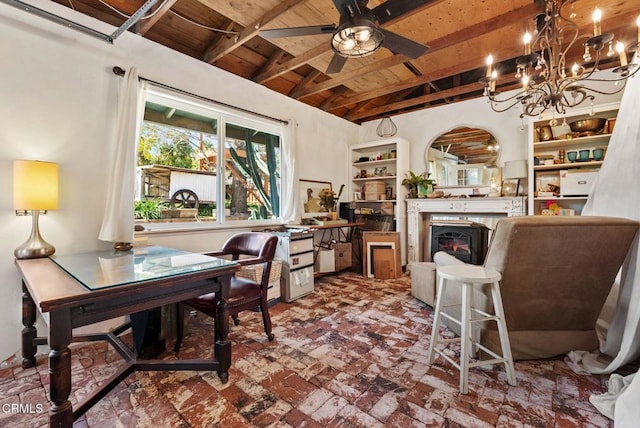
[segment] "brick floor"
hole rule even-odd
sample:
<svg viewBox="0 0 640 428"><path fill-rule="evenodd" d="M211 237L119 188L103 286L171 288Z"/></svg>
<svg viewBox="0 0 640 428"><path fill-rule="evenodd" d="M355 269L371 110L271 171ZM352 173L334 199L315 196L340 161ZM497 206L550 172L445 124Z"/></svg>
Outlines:
<svg viewBox="0 0 640 428"><path fill-rule="evenodd" d="M612 423L588 402L589 395L603 391L607 376L579 376L568 369L562 358L516 362L517 387L507 385L502 366L471 369L468 395L458 394L458 372L440 357L433 366L426 365L425 357L431 331L432 309L410 296L409 277L392 280L367 280L353 272L316 279L315 293L291 303L280 303L270 308L276 340L267 342L259 312L241 313L241 326L231 326L233 361L228 384L222 384L214 372L139 372L131 375L75 423L77 427L313 427L613 427ZM5 362L0 374L0 426L21 428L47 426L48 372L46 356L40 356L36 368L22 370L16 358ZM120 365L117 354L103 342L72 346L72 403L76 404ZM213 320L201 314L186 322L186 335L180 358L194 358L211 353ZM11 405L23 404L22 412L10 412ZM172 353L166 353L165 358L176 358Z"/></svg>

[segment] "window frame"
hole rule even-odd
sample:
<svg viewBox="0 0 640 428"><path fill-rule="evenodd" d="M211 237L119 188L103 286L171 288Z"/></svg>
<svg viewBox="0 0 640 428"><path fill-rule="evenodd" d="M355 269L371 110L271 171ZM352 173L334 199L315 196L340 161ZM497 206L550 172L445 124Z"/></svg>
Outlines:
<svg viewBox="0 0 640 428"><path fill-rule="evenodd" d="M230 109L202 100L185 95L178 94L162 88L149 87L145 89L145 102L151 102L205 116L217 121L217 133L211 135L216 135L217 140L216 151L216 177L224 177L225 169L224 159L227 123L248 128L278 136L280 142L279 159L279 165L280 211L274 219L248 220L226 220L225 215L225 199L220 195L225 195L225 179L216 179L216 219L212 221L172 222L165 222L143 223L147 232L186 231L192 230L238 228L244 228L270 226L280 224L284 203L283 198L287 163L284 158L285 154L284 145L288 143L284 138L284 124L266 119L255 118L248 113L244 115ZM137 180L134 176L131 184L135 186ZM138 126L141 127L144 120L144 115ZM136 141L136 151L140 142ZM147 108L143 106L142 112Z"/></svg>

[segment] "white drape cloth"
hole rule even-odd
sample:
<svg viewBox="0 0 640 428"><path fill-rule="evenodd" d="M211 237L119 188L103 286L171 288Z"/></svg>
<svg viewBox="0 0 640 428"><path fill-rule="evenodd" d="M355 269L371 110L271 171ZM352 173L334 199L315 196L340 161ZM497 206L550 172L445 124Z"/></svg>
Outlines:
<svg viewBox="0 0 640 428"><path fill-rule="evenodd" d="M288 125L283 127L283 142L282 146L284 162L284 173L282 183L282 192L280 200L284 202L281 206L281 212L278 220L285 224L294 222L297 217L297 199L296 195L297 183L297 175L295 167L296 152L297 142L296 138L297 134L297 122L292 119L288 119Z"/></svg>
<svg viewBox="0 0 640 428"><path fill-rule="evenodd" d="M135 192L134 179L136 175L136 153L142 115L144 108L144 82L139 81L137 69L133 66L126 71L120 87L117 114L117 132L115 140L111 142L109 164L109 181L107 191L107 200L100 232L98 236L100 240L114 242L134 242L134 209Z"/></svg>
<svg viewBox="0 0 640 428"><path fill-rule="evenodd" d="M621 103L615 127L606 152L605 160L583 211L583 215L624 217L640 221L640 128L640 121L637 116L640 109L640 75L628 80ZM619 293L613 317L607 331L605 340L601 342L600 351L614 359L607 363L598 360L599 352L575 351L568 355L567 363L577 372L598 374L611 373L618 368L640 357L640 282L640 256L638 250L640 236L636 235L636 239L619 275ZM617 375L612 375L609 382L609 392L602 395L593 395L590 400L601 412L611 418L615 417L616 428L636 426L640 418L640 376L631 375L623 379ZM637 55L634 62L638 63Z"/></svg>

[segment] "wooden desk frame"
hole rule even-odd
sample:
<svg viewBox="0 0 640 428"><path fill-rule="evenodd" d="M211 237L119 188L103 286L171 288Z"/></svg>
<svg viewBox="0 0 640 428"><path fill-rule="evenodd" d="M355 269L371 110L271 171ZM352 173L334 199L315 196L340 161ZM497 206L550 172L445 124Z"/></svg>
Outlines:
<svg viewBox="0 0 640 428"><path fill-rule="evenodd" d="M49 259L17 260L16 265L22 277L23 296L22 303L22 339L23 369L37 365L35 356L38 345L49 345L50 396L52 404L49 413L49 426L62 427L72 427L74 421L100 400L115 386L135 370L151 371L156 370L216 370L223 384L228 381L228 370L231 364L231 343L228 339L229 324L228 299L231 276L239 269L239 265L233 265L175 276L90 291L84 287ZM129 328L127 323L108 333L73 337L71 329L165 305L175 303L212 292L216 293L218 311L215 322L213 359L207 360L181 360L175 361L153 360L137 360L135 355L117 336ZM89 340L106 340L111 343L127 364L107 380L99 390L79 404L78 408L74 410L69 399L71 391L71 356L69 343ZM35 325L37 307L44 314L49 313L49 337L38 337Z"/></svg>

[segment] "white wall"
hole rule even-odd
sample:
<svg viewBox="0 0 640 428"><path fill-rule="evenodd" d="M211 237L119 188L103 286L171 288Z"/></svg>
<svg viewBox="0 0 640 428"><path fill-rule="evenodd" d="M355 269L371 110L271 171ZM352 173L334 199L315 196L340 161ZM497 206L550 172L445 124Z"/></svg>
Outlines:
<svg viewBox="0 0 640 428"><path fill-rule="evenodd" d="M125 33L112 45L0 3L0 52L3 58L0 85L1 101L0 154L0 237L0 275L3 279L0 308L0 362L18 351L21 325L21 290L19 277L13 264L13 250L28 237L31 226L30 217L16 217L12 207L12 160L17 159L36 159L57 162L60 168L60 194L59 209L41 217L41 234L62 254L109 248L109 244L98 241L97 237L102 217L108 173L105 163L109 143L114 135L114 120L120 79L110 71L116 65L125 68L134 64L143 77L233 105L272 116L298 121L296 166L299 177L320 180L330 180L336 185L346 182L348 175L345 159L348 144L360 141L360 127L291 99L189 57L179 54L131 33ZM196 251L216 249L232 231L228 229L216 232L177 233L151 236L151 242ZM109 34L115 29L51 2L39 7Z"/></svg>

